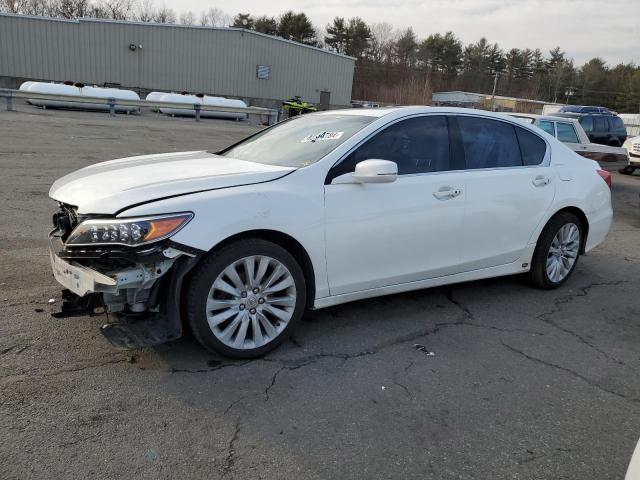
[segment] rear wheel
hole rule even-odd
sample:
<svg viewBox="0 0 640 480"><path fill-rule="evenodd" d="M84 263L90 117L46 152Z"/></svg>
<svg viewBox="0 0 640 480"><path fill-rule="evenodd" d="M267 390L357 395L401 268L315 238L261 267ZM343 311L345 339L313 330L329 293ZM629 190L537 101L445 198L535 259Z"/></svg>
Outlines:
<svg viewBox="0 0 640 480"><path fill-rule="evenodd" d="M576 267L582 243L583 233L582 221L575 215L568 212L562 212L551 219L542 232L535 250L530 271L530 279L538 287L548 289L557 288L567 280Z"/></svg>
<svg viewBox="0 0 640 480"><path fill-rule="evenodd" d="M186 295L187 304L186 308L187 318L195 338L206 348L232 358L250 358L263 355L277 346L292 333L294 326L302 316L306 300L306 286L302 270L293 257L283 248L271 242L259 239L245 239L228 245L212 253L198 265L191 276Z"/></svg>

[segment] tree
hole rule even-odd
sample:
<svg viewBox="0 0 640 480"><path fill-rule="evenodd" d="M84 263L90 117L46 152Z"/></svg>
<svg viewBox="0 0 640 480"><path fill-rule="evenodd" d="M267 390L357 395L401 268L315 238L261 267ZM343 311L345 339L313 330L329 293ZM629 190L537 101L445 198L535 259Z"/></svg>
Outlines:
<svg viewBox="0 0 640 480"><path fill-rule="evenodd" d="M202 26L219 27L223 27L229 25L232 20L230 16L222 10L218 8L213 7L201 12L199 20L199 24Z"/></svg>
<svg viewBox="0 0 640 480"><path fill-rule="evenodd" d="M254 27L254 21L250 14L246 13L239 13L234 17L233 22L230 26L234 28L253 29Z"/></svg>
<svg viewBox="0 0 640 480"><path fill-rule="evenodd" d="M312 23L304 13L295 13L290 10L283 14L280 18L278 26L278 35L286 39L309 45L317 45L316 33Z"/></svg>
<svg viewBox="0 0 640 480"><path fill-rule="evenodd" d="M394 55L397 63L405 67L413 67L416 63L418 44L415 35L411 27L408 27L401 35L395 43Z"/></svg>
<svg viewBox="0 0 640 480"><path fill-rule="evenodd" d="M278 29L278 24L275 18L265 16L261 16L254 21L254 27L255 31L273 36L277 35Z"/></svg>
<svg viewBox="0 0 640 480"><path fill-rule="evenodd" d="M194 12L191 11L181 12L179 23L183 25L194 25L195 23L195 16Z"/></svg>
<svg viewBox="0 0 640 480"><path fill-rule="evenodd" d="M143 22L152 22L155 16L155 8L153 0L144 0L138 4L134 17L136 21Z"/></svg>
<svg viewBox="0 0 640 480"><path fill-rule="evenodd" d="M418 59L421 64L434 72L439 73L448 78L455 77L462 63L462 44L452 32L447 32L444 36L438 33L431 35L421 42L418 49Z"/></svg>
<svg viewBox="0 0 640 480"><path fill-rule="evenodd" d="M397 36L392 25L386 22L382 22L371 25L370 29L371 35L369 51L368 53L369 59L376 63L381 63L391 61L394 39Z"/></svg>
<svg viewBox="0 0 640 480"><path fill-rule="evenodd" d="M358 58L362 58L369 48L371 41L371 31L367 24L359 17L350 18L347 27L347 43L345 53L350 56Z"/></svg>
<svg viewBox="0 0 640 480"><path fill-rule="evenodd" d="M170 8L163 4L154 14L153 18L153 22L158 23L167 24L171 24L176 23L176 14L174 10Z"/></svg>
<svg viewBox="0 0 640 480"><path fill-rule="evenodd" d="M329 49L333 50L339 53L345 54L348 42L348 37L347 26L344 18L340 17L335 17L332 23L326 26L327 35L325 38L325 43Z"/></svg>
<svg viewBox="0 0 640 480"><path fill-rule="evenodd" d="M106 14L108 18L115 20L128 20L131 16L133 5L133 0L102 0L97 4L98 14L101 10Z"/></svg>

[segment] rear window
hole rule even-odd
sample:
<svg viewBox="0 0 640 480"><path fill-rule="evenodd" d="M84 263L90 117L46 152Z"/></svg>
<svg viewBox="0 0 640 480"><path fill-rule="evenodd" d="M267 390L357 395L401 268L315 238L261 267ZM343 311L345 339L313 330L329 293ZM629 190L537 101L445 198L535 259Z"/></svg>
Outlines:
<svg viewBox="0 0 640 480"><path fill-rule="evenodd" d="M464 150L467 169L497 168L502 167L523 166L517 137L513 125L505 122L483 118L461 116L457 118Z"/></svg>
<svg viewBox="0 0 640 480"><path fill-rule="evenodd" d="M611 116L613 117L609 117L609 121L611 128L611 130L625 130L625 127L623 122L621 118L616 116Z"/></svg>
<svg viewBox="0 0 640 480"><path fill-rule="evenodd" d="M515 127L516 133L520 148L523 164L528 166L539 165L543 162L546 151L546 142L536 135L520 127Z"/></svg>
<svg viewBox="0 0 640 480"><path fill-rule="evenodd" d="M562 142L567 143L579 143L574 127L570 124L561 122L556 122L557 132L557 139Z"/></svg>
<svg viewBox="0 0 640 480"><path fill-rule="evenodd" d="M594 128L593 127L593 117L587 116L579 118L579 122L585 131L586 132L592 132Z"/></svg>
<svg viewBox="0 0 640 480"><path fill-rule="evenodd" d="M595 116L594 119L594 131L601 132L606 132L608 129L606 118L602 116Z"/></svg>

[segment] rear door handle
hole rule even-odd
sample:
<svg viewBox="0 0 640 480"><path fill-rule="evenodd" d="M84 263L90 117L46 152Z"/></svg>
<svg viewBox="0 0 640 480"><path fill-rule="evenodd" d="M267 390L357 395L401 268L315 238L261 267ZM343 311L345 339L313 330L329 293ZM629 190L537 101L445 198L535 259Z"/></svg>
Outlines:
<svg viewBox="0 0 640 480"><path fill-rule="evenodd" d="M537 175L532 181L533 185L537 187L547 186L550 182L551 184L551 179L548 177L541 175Z"/></svg>
<svg viewBox="0 0 640 480"><path fill-rule="evenodd" d="M444 187L433 193L434 197L439 200L446 200L454 198L461 194L461 189L453 189L450 187Z"/></svg>

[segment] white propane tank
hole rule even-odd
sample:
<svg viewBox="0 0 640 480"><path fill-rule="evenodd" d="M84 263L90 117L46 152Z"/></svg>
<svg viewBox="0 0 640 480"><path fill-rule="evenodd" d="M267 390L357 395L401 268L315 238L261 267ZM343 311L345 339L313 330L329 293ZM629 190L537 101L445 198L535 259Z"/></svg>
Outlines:
<svg viewBox="0 0 640 480"><path fill-rule="evenodd" d="M89 97L112 98L123 100L140 100L139 96L134 92L130 90L125 90L113 88L106 88L86 86L81 89L81 95ZM79 104L78 108L90 110L94 110L109 111L109 105L97 104ZM118 105L116 102L115 111L118 112L128 113L138 111L139 107Z"/></svg>
<svg viewBox="0 0 640 480"><path fill-rule="evenodd" d="M159 100L169 102L182 103L186 105L185 108L161 108L160 110L163 114L195 117L195 111L192 106L196 104L211 106L220 106L242 108L247 108L247 106L242 100L235 100L218 97L205 96L201 98L195 95L172 94L164 94ZM238 120L247 118L247 113L214 111L208 111L202 110L200 114L201 118L217 118L234 119Z"/></svg>
<svg viewBox="0 0 640 480"><path fill-rule="evenodd" d="M80 90L77 86L53 83L37 82L32 82L26 88L27 91L37 93L61 95L81 95ZM34 106L56 108L71 108L75 106L73 102L46 100L30 98L26 100Z"/></svg>
<svg viewBox="0 0 640 480"><path fill-rule="evenodd" d="M162 92L152 91L146 96L145 100L149 102L156 102L161 101L162 96L166 95L168 93L166 92ZM155 112L160 110L157 108L152 106L151 110Z"/></svg>
<svg viewBox="0 0 640 480"><path fill-rule="evenodd" d="M139 96L134 91L111 88L106 88L68 85L56 83L33 82L25 88L28 92L60 95L87 96L92 97L134 100L139 100ZM28 102L36 106L55 108L71 108L85 110L90 110L109 111L109 105L75 102L71 98L69 101L61 100L53 100L27 99ZM115 112L130 112L137 111L139 107L129 106L115 105Z"/></svg>

